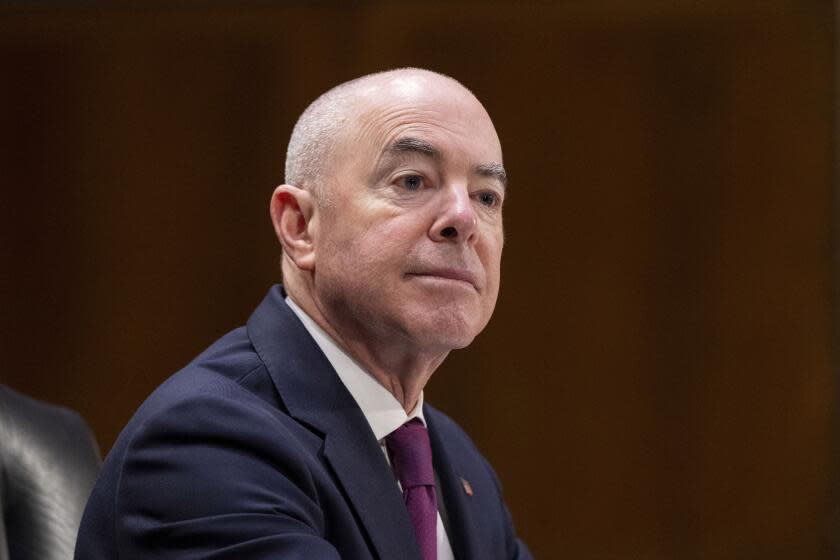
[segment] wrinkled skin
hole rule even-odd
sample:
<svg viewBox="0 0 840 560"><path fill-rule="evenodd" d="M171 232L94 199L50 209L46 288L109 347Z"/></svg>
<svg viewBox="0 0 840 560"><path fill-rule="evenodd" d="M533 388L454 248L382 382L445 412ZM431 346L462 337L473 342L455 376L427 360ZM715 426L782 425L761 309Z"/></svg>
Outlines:
<svg viewBox="0 0 840 560"><path fill-rule="evenodd" d="M490 118L472 94L453 82L422 72L406 72L365 89L324 177L329 203L315 207L308 223L312 243L307 258L295 261L306 269L303 282L291 284L295 300L408 408L432 373L450 350L467 346L489 321L497 300L503 242L502 209L505 187L501 173L486 170L501 168L501 148Z"/></svg>

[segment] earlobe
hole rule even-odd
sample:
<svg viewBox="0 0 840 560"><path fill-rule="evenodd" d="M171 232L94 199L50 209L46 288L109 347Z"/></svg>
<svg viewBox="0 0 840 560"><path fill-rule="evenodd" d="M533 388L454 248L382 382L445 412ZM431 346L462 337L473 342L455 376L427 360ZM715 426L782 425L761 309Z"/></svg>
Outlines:
<svg viewBox="0 0 840 560"><path fill-rule="evenodd" d="M311 193L305 190L289 185L280 185L274 190L270 203L270 211L272 223L277 237L285 253L301 270L314 270L315 256L313 240L313 228L316 208Z"/></svg>

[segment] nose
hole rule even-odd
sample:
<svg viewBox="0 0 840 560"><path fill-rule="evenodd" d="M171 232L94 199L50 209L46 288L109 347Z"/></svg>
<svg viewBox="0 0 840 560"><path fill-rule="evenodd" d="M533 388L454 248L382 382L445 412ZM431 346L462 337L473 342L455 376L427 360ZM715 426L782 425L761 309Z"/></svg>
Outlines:
<svg viewBox="0 0 840 560"><path fill-rule="evenodd" d="M440 211L433 224L429 233L432 240L440 242L446 241L464 243L473 243L477 236L478 218L469 193L466 187L453 187L443 191Z"/></svg>

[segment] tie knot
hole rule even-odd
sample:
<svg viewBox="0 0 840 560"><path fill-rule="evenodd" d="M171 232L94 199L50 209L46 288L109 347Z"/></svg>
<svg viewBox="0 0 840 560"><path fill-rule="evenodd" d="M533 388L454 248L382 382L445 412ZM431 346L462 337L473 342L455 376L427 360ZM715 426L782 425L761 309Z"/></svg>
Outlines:
<svg viewBox="0 0 840 560"><path fill-rule="evenodd" d="M419 419L413 419L400 427L386 437L386 445L391 458L393 469L404 490L418 486L435 486L431 447L427 429Z"/></svg>

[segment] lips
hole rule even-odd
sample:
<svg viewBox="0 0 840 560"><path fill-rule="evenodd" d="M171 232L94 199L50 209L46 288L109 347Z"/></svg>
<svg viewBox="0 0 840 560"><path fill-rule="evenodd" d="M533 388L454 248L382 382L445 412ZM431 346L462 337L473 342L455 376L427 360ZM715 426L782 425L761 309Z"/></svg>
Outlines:
<svg viewBox="0 0 840 560"><path fill-rule="evenodd" d="M461 269L449 268L434 268L432 269L427 269L407 273L407 276L420 277L425 277L429 278L463 282L469 284L478 291L478 283L477 276L469 271Z"/></svg>

